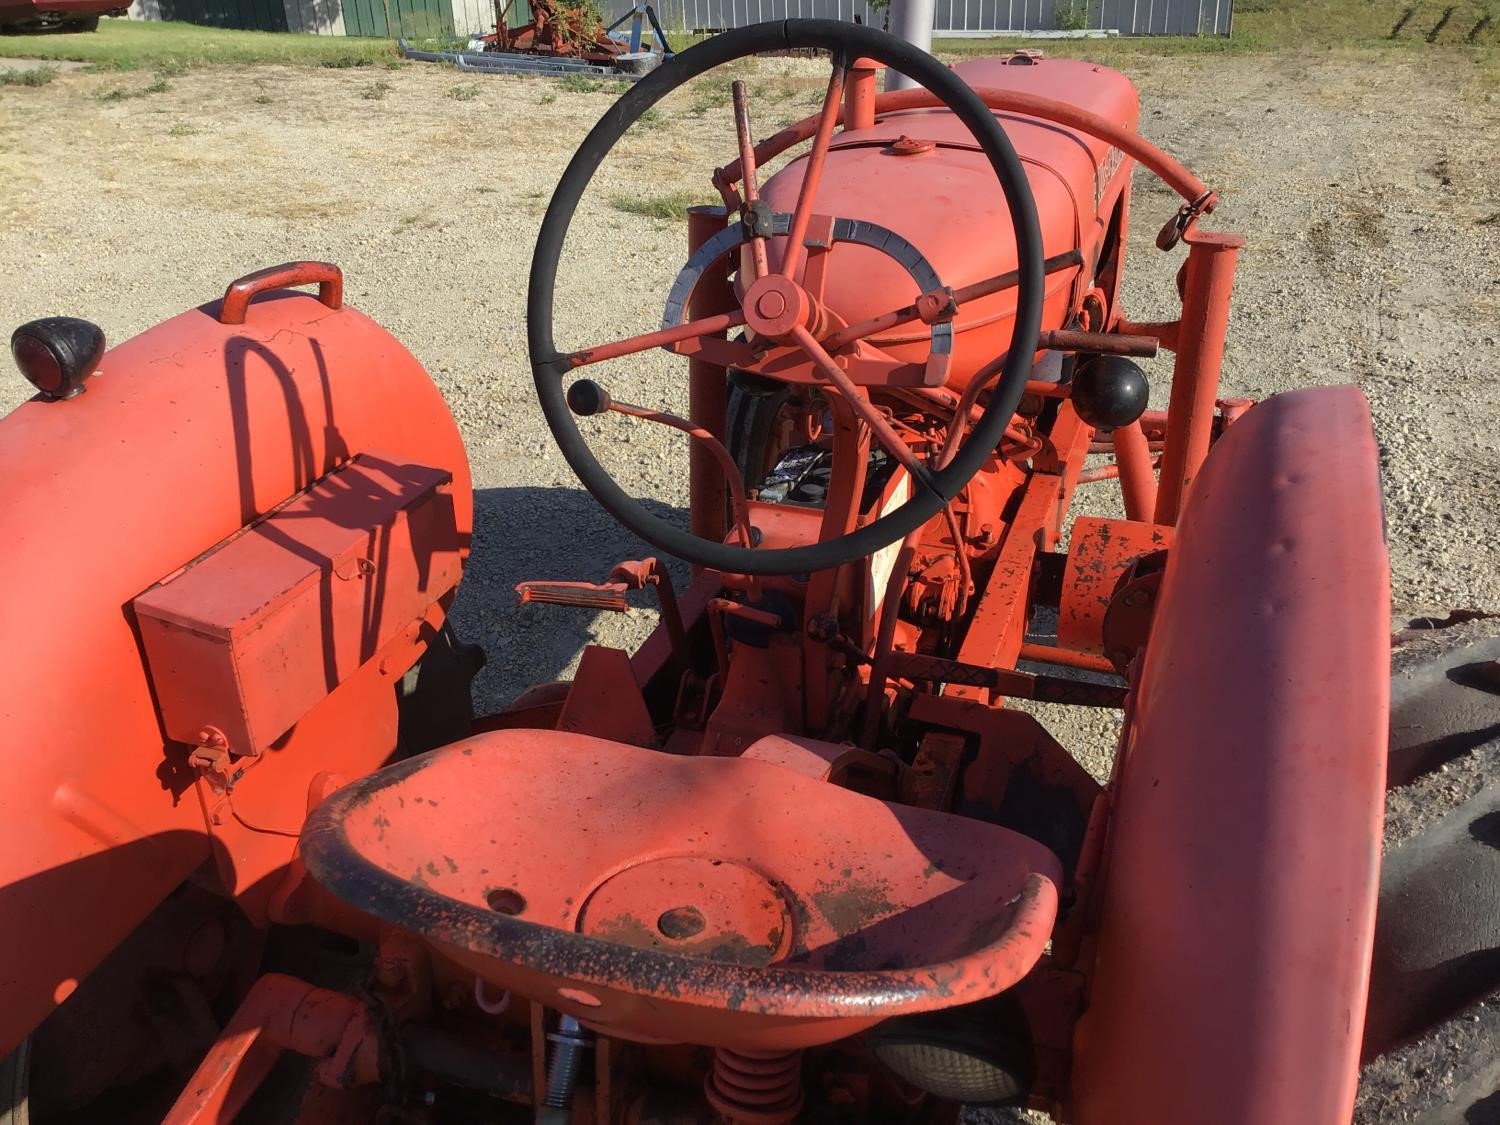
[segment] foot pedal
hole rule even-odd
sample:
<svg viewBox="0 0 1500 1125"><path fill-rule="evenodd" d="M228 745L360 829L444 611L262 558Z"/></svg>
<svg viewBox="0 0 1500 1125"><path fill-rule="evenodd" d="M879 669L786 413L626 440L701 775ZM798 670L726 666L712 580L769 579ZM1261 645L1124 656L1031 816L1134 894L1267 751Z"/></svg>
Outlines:
<svg viewBox="0 0 1500 1125"><path fill-rule="evenodd" d="M600 584L558 581L530 581L517 584L518 604L537 603L579 607L625 613L629 607L625 596L627 584L619 582Z"/></svg>

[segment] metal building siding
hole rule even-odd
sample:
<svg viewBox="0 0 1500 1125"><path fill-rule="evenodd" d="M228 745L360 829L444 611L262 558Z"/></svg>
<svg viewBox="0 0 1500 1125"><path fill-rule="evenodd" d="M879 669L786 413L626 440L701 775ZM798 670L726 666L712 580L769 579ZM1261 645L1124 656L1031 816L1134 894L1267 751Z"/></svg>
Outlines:
<svg viewBox="0 0 1500 1125"><path fill-rule="evenodd" d="M341 0L284 0L289 30L295 33L341 36L346 35Z"/></svg>
<svg viewBox="0 0 1500 1125"><path fill-rule="evenodd" d="M342 0L345 30L347 35L389 38L425 39L452 36L454 32L454 16L451 0Z"/></svg>
<svg viewBox="0 0 1500 1125"><path fill-rule="evenodd" d="M289 27L284 0L159 0L155 18L212 27L285 32Z"/></svg>
<svg viewBox="0 0 1500 1125"><path fill-rule="evenodd" d="M459 36L467 36L490 33L494 30L496 19L496 8L505 6L505 0L501 0L498 5L491 0L452 0L454 29ZM506 25L513 28L531 21L532 11L528 0L512 0L506 13Z"/></svg>
<svg viewBox="0 0 1500 1125"><path fill-rule="evenodd" d="M1232 0L1072 0L1083 27L1129 35L1229 35L1232 17ZM868 25L882 26L885 13L873 10L862 0L661 0L656 9L667 30L683 28L689 31L730 28L764 20L806 17L852 20L857 16ZM1057 8L1071 6L1063 0L935 0L934 34L996 34L1057 29ZM606 19L611 22L633 8L633 0L604 0Z"/></svg>

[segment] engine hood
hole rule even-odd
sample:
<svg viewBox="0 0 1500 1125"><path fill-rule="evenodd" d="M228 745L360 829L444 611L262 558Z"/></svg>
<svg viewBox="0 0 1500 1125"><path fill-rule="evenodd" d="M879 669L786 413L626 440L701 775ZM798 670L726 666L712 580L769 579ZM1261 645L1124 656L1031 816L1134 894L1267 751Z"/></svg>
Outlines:
<svg viewBox="0 0 1500 1125"><path fill-rule="evenodd" d="M872 127L835 134L815 204L816 212L875 223L902 235L926 257L946 286L958 287L1016 268L1017 256L1011 219L999 182L970 131L950 111L935 109L882 114ZM996 113L1023 163L1036 202L1046 255L1080 250L1087 266L1049 275L1043 327L1061 327L1074 289L1091 281L1093 261L1128 177L1131 162L1108 143L1030 116ZM1140 103L1132 84L1119 72L1078 60L1003 60L963 63L954 70L975 88L1019 89L1069 102L1134 130ZM916 283L896 261L866 246L839 244L830 253L824 300L845 321L863 320L910 302L919 293ZM963 306L955 323L954 375L950 385L964 383L978 367L1008 347L1017 299L1014 289ZM765 183L761 194L775 211L794 211L807 161L799 157ZM900 358L914 360L925 354L927 329L909 325L872 341Z"/></svg>

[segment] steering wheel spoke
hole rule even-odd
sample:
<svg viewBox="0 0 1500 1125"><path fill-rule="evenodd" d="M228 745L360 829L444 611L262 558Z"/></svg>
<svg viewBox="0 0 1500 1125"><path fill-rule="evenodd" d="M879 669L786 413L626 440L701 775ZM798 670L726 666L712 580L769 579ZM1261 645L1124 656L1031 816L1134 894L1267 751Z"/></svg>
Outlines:
<svg viewBox="0 0 1500 1125"><path fill-rule="evenodd" d="M669 347L681 354L692 354L691 343L743 326L746 321L742 309L683 323L589 348L567 353L563 357L568 368L577 368L650 350L659 347Z"/></svg>
<svg viewBox="0 0 1500 1125"><path fill-rule="evenodd" d="M866 393L854 383L838 363L806 328L798 326L792 330L795 340L805 355L843 397L869 430L877 443L917 480L928 488L932 487L930 474L911 448L870 401Z"/></svg>
<svg viewBox="0 0 1500 1125"><path fill-rule="evenodd" d="M761 219L764 208L760 201L746 85L742 80L737 79L731 84L733 111L740 157L740 166L743 183L742 223L749 238L751 253L751 270L754 280L764 277L769 271L765 226L769 226Z"/></svg>
<svg viewBox="0 0 1500 1125"><path fill-rule="evenodd" d="M786 241L780 272L786 279L799 280L805 257L804 246L834 129L839 119L847 71L842 56L835 54L828 86L820 112L811 150L807 155L799 195ZM748 151L749 161L754 161L753 151ZM742 153L741 161L743 167L747 155Z"/></svg>

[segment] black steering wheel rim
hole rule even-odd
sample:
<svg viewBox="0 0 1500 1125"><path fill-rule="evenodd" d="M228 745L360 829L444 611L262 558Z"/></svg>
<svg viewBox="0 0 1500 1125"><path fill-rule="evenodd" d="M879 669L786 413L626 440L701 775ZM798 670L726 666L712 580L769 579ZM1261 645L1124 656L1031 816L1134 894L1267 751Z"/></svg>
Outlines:
<svg viewBox="0 0 1500 1125"><path fill-rule="evenodd" d="M553 437L583 486L616 519L656 548L713 570L759 576L803 574L851 563L899 540L932 518L972 479L1001 440L1029 378L1038 341L1044 292L1043 251L1035 204L1021 161L992 113L960 77L923 50L874 28L828 20L785 20L730 30L683 52L637 83L606 111L571 159L549 203L536 243L529 280L527 321L529 356L539 401ZM557 269L573 213L606 154L645 111L691 78L738 59L766 52L822 48L838 59L872 58L916 81L940 99L970 130L991 164L1006 199L1017 249L1018 287L1012 343L988 406L947 466L914 485L911 499L869 524L837 538L800 547L763 550L702 539L653 514L621 488L591 453L566 402L563 377L571 367L553 342L553 314Z"/></svg>

